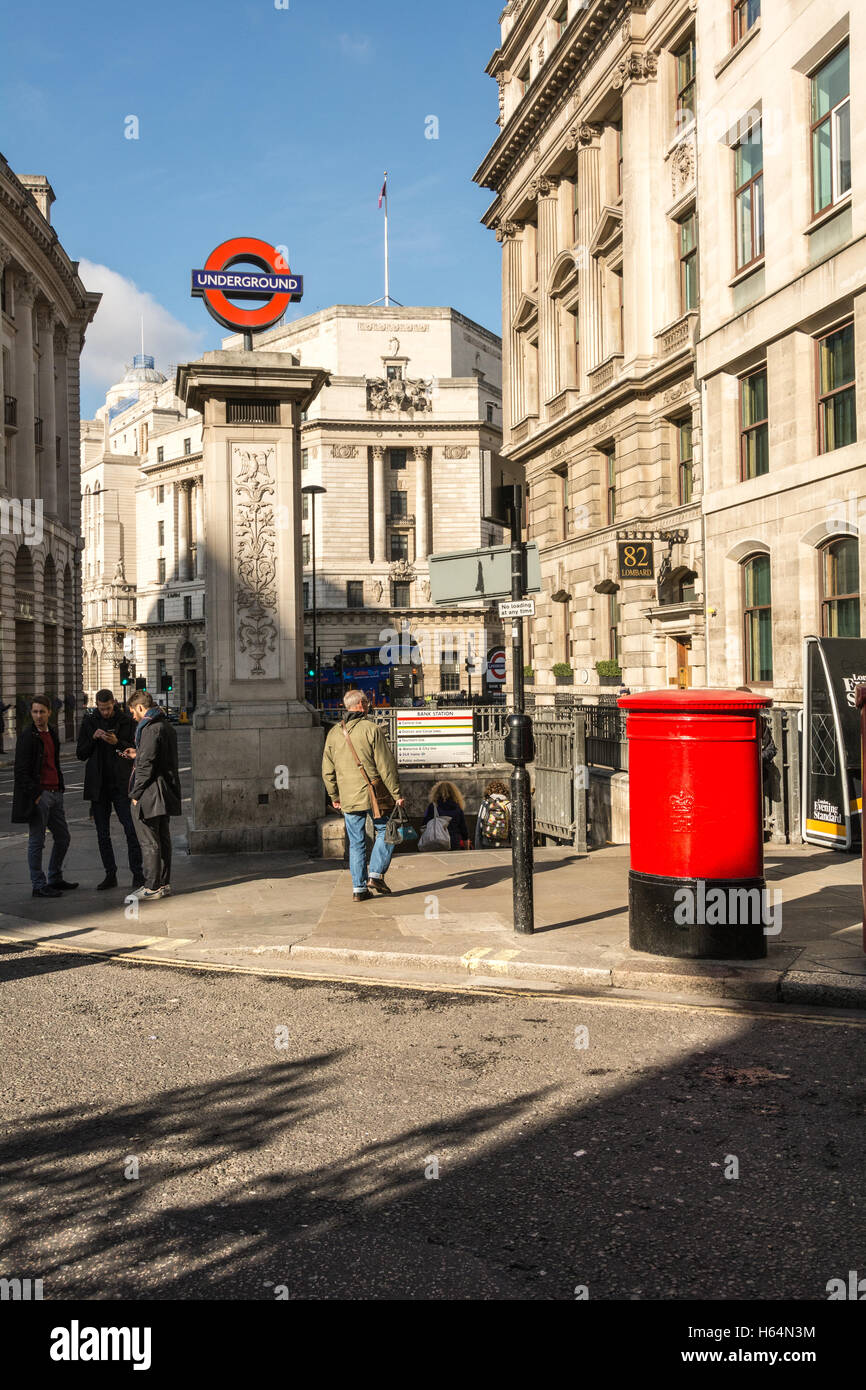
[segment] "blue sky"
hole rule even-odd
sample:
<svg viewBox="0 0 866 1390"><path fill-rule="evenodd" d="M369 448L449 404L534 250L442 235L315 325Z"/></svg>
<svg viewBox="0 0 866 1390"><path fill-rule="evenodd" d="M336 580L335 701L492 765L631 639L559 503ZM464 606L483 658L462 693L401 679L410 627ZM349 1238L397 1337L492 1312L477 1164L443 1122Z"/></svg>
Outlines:
<svg viewBox="0 0 866 1390"><path fill-rule="evenodd" d="M439 0L438 4L297 0L278 10L273 0L152 0L134 6L90 0L81 5L47 0L36 6L5 6L0 47L16 61L5 64L0 99L0 148L15 172L48 175L57 196L52 218L68 254L81 261L85 284L105 291L105 302L88 336L83 367L83 414L90 414L138 346L140 312L146 316L147 349L174 361L218 344L219 330L189 293L189 274L221 240L251 234L289 247L292 269L305 276L305 298L295 317L335 303L368 303L383 293L382 215L376 207L384 169L390 170L392 294L405 304L452 305L496 332L500 331L500 252L494 237L478 224L491 194L472 185L471 175L496 135L497 88L483 70L498 41L499 0ZM139 139L124 138L124 122L132 114L139 119ZM425 120L432 115L439 120L439 139L425 139Z"/></svg>

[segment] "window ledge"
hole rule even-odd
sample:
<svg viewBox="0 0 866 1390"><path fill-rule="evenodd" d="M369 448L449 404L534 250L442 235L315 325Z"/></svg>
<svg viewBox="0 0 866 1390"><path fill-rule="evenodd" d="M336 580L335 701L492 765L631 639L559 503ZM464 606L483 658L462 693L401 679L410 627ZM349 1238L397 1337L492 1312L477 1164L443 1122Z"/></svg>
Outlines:
<svg viewBox="0 0 866 1390"><path fill-rule="evenodd" d="M812 220L805 229L805 235L810 235L844 211L851 207L853 199L850 191L844 198L825 209Z"/></svg>
<svg viewBox="0 0 866 1390"><path fill-rule="evenodd" d="M761 20L759 17L749 30L714 68L714 75L718 79L722 73L757 35L761 30Z"/></svg>
<svg viewBox="0 0 866 1390"><path fill-rule="evenodd" d="M766 263L764 256L738 272L728 283L731 289L742 283L758 272L765 269Z"/></svg>

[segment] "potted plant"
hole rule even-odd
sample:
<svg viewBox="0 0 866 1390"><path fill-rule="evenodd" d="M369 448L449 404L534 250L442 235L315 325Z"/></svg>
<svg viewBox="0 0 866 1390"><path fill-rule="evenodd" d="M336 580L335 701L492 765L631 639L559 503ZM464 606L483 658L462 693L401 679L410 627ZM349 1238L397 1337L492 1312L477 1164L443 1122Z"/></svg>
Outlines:
<svg viewBox="0 0 866 1390"><path fill-rule="evenodd" d="M532 666L528 664L524 666L524 680L528 682L534 682L534 671Z"/></svg>
<svg viewBox="0 0 866 1390"><path fill-rule="evenodd" d="M558 662L553 665L552 670L557 685L573 685L573 669L569 663L565 662Z"/></svg>
<svg viewBox="0 0 866 1390"><path fill-rule="evenodd" d="M606 686L619 685L622 681L622 670L617 660L603 660L595 663L595 668L601 685Z"/></svg>

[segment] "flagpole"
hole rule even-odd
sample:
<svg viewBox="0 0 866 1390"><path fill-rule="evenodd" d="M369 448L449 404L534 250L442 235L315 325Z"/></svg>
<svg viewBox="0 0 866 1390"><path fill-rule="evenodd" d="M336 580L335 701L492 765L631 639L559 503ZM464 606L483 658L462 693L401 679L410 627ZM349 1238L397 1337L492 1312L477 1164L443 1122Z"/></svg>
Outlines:
<svg viewBox="0 0 866 1390"><path fill-rule="evenodd" d="M387 180L388 175L386 170L385 177L385 288L385 306L390 308L389 267L389 212L388 203Z"/></svg>

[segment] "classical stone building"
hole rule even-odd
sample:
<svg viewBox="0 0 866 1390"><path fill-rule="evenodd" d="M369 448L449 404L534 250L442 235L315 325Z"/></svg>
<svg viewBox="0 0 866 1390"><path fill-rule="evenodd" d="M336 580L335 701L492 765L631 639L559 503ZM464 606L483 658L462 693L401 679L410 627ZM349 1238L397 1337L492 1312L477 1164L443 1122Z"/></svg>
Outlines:
<svg viewBox="0 0 866 1390"><path fill-rule="evenodd" d="M316 585L318 642L326 668L346 649L379 648L386 632L408 630L420 642L416 697L468 688L467 654L476 661L472 690L480 694L484 661L489 650L503 643L502 628L495 609L478 603L442 610L431 603L428 556L501 542L501 532L481 521L480 479L482 450L498 453L501 445L501 342L495 335L451 308L416 308L336 306L256 337L257 350L292 352L302 365L326 368L331 378L302 421L302 483L323 485L325 494L304 500L303 538L308 650L312 651L312 505L316 510ZM234 337L223 346L241 346Z"/></svg>
<svg viewBox="0 0 866 1390"><path fill-rule="evenodd" d="M84 538L84 686L91 703L99 687L119 689L121 661L128 660L134 676L146 679L148 688L174 709L194 709L205 683L204 613L204 523L200 416L187 410L174 394L174 382L158 371L152 356L137 356L121 381L111 388L95 420L82 423L82 527Z"/></svg>
<svg viewBox="0 0 866 1390"><path fill-rule="evenodd" d="M785 703L802 700L803 638L808 635L859 636L863 630L861 587L866 478L866 125L850 86L866 62L866 10L839 0L806 0L796 6L765 2L732 8L726 4L697 4L699 121L698 144L702 290L698 367L705 391L704 509L710 682L715 685L749 684Z"/></svg>
<svg viewBox="0 0 866 1390"><path fill-rule="evenodd" d="M706 682L700 499L702 490L700 400L694 377L694 340L697 320L695 14L690 0L589 0L509 0L501 17L501 43L486 69L500 83L500 133L474 178L497 195L484 220L502 244L505 417L504 455L525 465L529 494L527 535L541 547L543 588L531 634L530 660L538 694L553 687L555 672L590 697L621 677L632 689ZM618 562L618 541L634 542L633 570L651 557L643 547L653 545L654 578L623 577Z"/></svg>
<svg viewBox="0 0 866 1390"><path fill-rule="evenodd" d="M12 736L34 693L45 692L60 711L60 734L71 738L81 691L81 582L79 562L79 359L86 328L96 312L100 296L86 290L50 223L50 210L55 196L46 177L15 175L0 155L0 389L3 399L3 429L0 433L0 687L4 709L0 728L4 737Z"/></svg>

